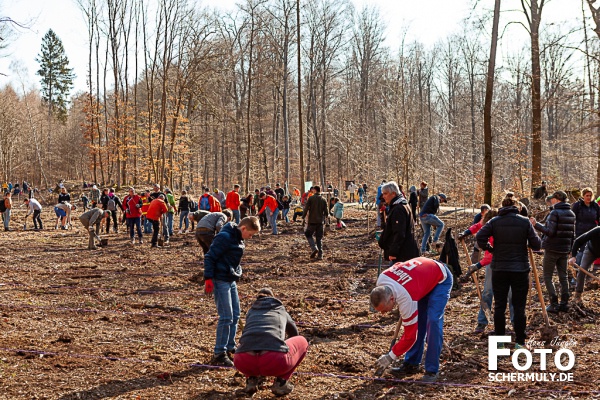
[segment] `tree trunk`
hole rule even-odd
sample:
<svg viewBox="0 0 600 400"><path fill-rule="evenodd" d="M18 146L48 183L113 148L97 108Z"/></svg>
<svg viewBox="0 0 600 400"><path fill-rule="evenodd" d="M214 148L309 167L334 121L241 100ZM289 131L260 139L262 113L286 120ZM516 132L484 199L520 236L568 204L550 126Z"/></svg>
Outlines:
<svg viewBox="0 0 600 400"><path fill-rule="evenodd" d="M492 40L490 48L490 54L487 74L485 99L484 108L484 202L488 204L492 203L493 176L492 153L492 133L491 120L492 104L494 85L495 64L497 44L498 34L499 17L501 0L495 0L492 34Z"/></svg>

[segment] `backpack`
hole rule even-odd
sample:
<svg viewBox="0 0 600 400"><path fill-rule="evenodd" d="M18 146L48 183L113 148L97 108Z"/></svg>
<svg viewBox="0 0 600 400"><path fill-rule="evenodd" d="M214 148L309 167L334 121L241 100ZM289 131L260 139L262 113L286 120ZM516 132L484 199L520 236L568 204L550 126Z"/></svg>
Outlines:
<svg viewBox="0 0 600 400"><path fill-rule="evenodd" d="M107 210L112 211L116 211L116 204L114 198L110 198L107 204Z"/></svg>
<svg viewBox="0 0 600 400"><path fill-rule="evenodd" d="M190 200L189 203L189 208L190 212L193 212L198 211L198 203L192 200Z"/></svg>
<svg viewBox="0 0 600 400"><path fill-rule="evenodd" d="M7 208L6 209L6 204L5 199L1 199L0 204L0 212L5 212Z"/></svg>
<svg viewBox="0 0 600 400"><path fill-rule="evenodd" d="M209 196L204 196L200 199L200 203L199 206L200 210L210 211L210 203L208 197Z"/></svg>

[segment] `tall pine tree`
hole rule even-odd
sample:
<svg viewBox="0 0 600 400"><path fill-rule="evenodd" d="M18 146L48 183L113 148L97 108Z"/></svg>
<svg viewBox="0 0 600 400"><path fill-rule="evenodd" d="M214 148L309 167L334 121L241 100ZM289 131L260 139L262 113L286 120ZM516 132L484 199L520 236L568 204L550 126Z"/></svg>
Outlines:
<svg viewBox="0 0 600 400"><path fill-rule="evenodd" d="M49 114L53 115L62 122L66 122L67 114L68 95L73 85L74 74L72 68L69 68L69 62L64 50L62 42L52 30L49 30L43 38L41 52L36 60L40 65L37 75L41 76L42 94L42 98L48 105Z"/></svg>

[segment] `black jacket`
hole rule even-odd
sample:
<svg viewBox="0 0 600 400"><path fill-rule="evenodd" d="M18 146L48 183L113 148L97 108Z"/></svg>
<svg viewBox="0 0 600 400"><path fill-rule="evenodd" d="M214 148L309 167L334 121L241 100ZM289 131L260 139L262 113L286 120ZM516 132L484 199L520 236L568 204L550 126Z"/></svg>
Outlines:
<svg viewBox="0 0 600 400"><path fill-rule="evenodd" d="M70 202L71 200L70 194L68 193L62 194L64 193L60 193L58 197L58 203L65 202Z"/></svg>
<svg viewBox="0 0 600 400"><path fill-rule="evenodd" d="M384 229L378 243L380 247L384 250L384 259L388 260L389 255L395 257L396 262L406 261L419 256L419 250L414 235L414 226L411 213L408 208L408 204L405 198L401 196L398 196L391 201L390 209Z"/></svg>
<svg viewBox="0 0 600 400"><path fill-rule="evenodd" d="M588 250L596 257L600 257L600 227L595 227L589 231L584 234L580 236L574 241L573 246L571 253L574 256L587 245Z"/></svg>
<svg viewBox="0 0 600 400"><path fill-rule="evenodd" d="M574 238L575 230L575 215L571 209L570 204L565 202L560 202L555 204L547 219L546 225L536 222L535 229L541 232L545 235L542 245L543 249L550 251L562 253L568 253L571 249Z"/></svg>
<svg viewBox="0 0 600 400"><path fill-rule="evenodd" d="M256 300L252 305L246 316L246 322L235 353L240 353L252 351L271 351L287 353L289 349L285 342L285 338L286 332L289 337L298 336L298 331L296 325L285 309L281 301L272 297L264 297Z"/></svg>
<svg viewBox="0 0 600 400"><path fill-rule="evenodd" d="M181 196L179 200L178 209L179 212L184 211L189 211L189 200L187 196Z"/></svg>
<svg viewBox="0 0 600 400"><path fill-rule="evenodd" d="M453 284L453 289L458 288L458 279L455 278L459 277L462 273L460 262L460 258L457 245L455 240L452 234L452 228L448 228L445 237L445 243L440 255L439 261L445 263L451 271L454 277Z"/></svg>
<svg viewBox="0 0 600 400"><path fill-rule="evenodd" d="M598 225L598 221L600 221L600 206L596 202L592 200L589 206L586 206L584 200L580 199L572 205L572 210L575 214L576 218L575 227L575 232L576 238L592 229Z"/></svg>
<svg viewBox="0 0 600 400"><path fill-rule="evenodd" d="M440 205L439 197L436 195L431 195L427 200L422 207L419 216L423 216L425 215L432 214L434 215L438 213Z"/></svg>
<svg viewBox="0 0 600 400"><path fill-rule="evenodd" d="M493 252L493 256L491 264L491 269L497 271L520 272L528 272L530 268L528 257L528 246L535 250L541 249L541 242L528 219L518 214L518 209L514 206L500 208L498 216L493 218L479 230L476 236L477 243L479 248ZM490 246L488 240L492 235L494 239L494 248Z"/></svg>

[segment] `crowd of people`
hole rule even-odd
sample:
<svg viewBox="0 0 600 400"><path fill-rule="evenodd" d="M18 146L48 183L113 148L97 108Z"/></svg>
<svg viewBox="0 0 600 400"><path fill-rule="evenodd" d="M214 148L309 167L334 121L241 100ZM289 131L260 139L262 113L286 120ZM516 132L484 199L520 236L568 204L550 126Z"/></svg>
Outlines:
<svg viewBox="0 0 600 400"><path fill-rule="evenodd" d="M278 183L274 189L267 185L243 196L237 183L228 192L204 187L197 201L186 191L181 191L178 200L170 189L156 185L139 193L132 187L121 200L112 188L99 189L97 185L88 185L89 192L81 195L84 210L79 219L89 234L88 248L94 250L101 231L118 233L120 224L125 223L131 244L142 243L145 234L152 234L151 246L156 248L168 243L172 235L193 232L204 256L204 292L214 297L218 319L212 364L236 368L247 377L245 392L251 394L257 391L264 377L276 377L271 389L275 395L289 394L294 388L289 379L307 353L308 345L283 305L270 288L261 288L246 316L246 322L238 344L236 340L238 323L241 313L237 283L242 275L241 263L247 240L268 227L273 235L279 235L278 224L291 224L301 216L311 259L322 261L324 228L331 217L335 218L334 228L344 229L344 205L328 182L325 188L329 202L318 184L302 194L295 186L289 193ZM569 310L570 284L575 286L574 303L582 304L585 275L579 272L575 282L569 282L567 266L579 264L586 271L600 255L600 208L590 187L583 189L581 198L571 205L565 192L558 190L549 195L545 181L535 192L534 198L545 201L550 210L543 221L538 221L512 192L507 192L498 209L486 204L482 205L472 224L458 236L458 241L474 235L475 243L463 281L485 267L482 301L493 313L493 321L489 321L483 305L477 316L476 333L484 333L488 324L493 323L496 336L506 334L506 308L510 308L510 318L515 334L515 349L526 347L526 301L530 286L528 249L543 252L543 276L549 303L547 311L553 314ZM449 197L441 192L430 194L427 182L409 188L408 197L396 182L383 180L377 189L377 227L381 232L377 242L389 267L380 274L370 296L371 307L383 313L391 311L398 305L403 334L390 350L377 359L376 364L384 370L403 356L403 362L391 371L394 375L401 376L423 372L423 382L434 382L438 379L445 309L458 276L450 264L430 257L438 255L435 249L446 224L438 217L441 205L449 201ZM56 207L56 228L67 229L71 223L71 212L76 209L66 188L61 186ZM34 196L23 199L36 230L43 229L41 217L42 206ZM2 205L6 231L15 188L7 185ZM360 203L364 200L368 186L351 183L348 188L351 202L356 192ZM415 230L420 224L423 236L419 245ZM555 273L559 281L559 290L552 284ZM179 218L178 230L174 227L176 214ZM294 211L292 222L288 215L290 208Z"/></svg>

